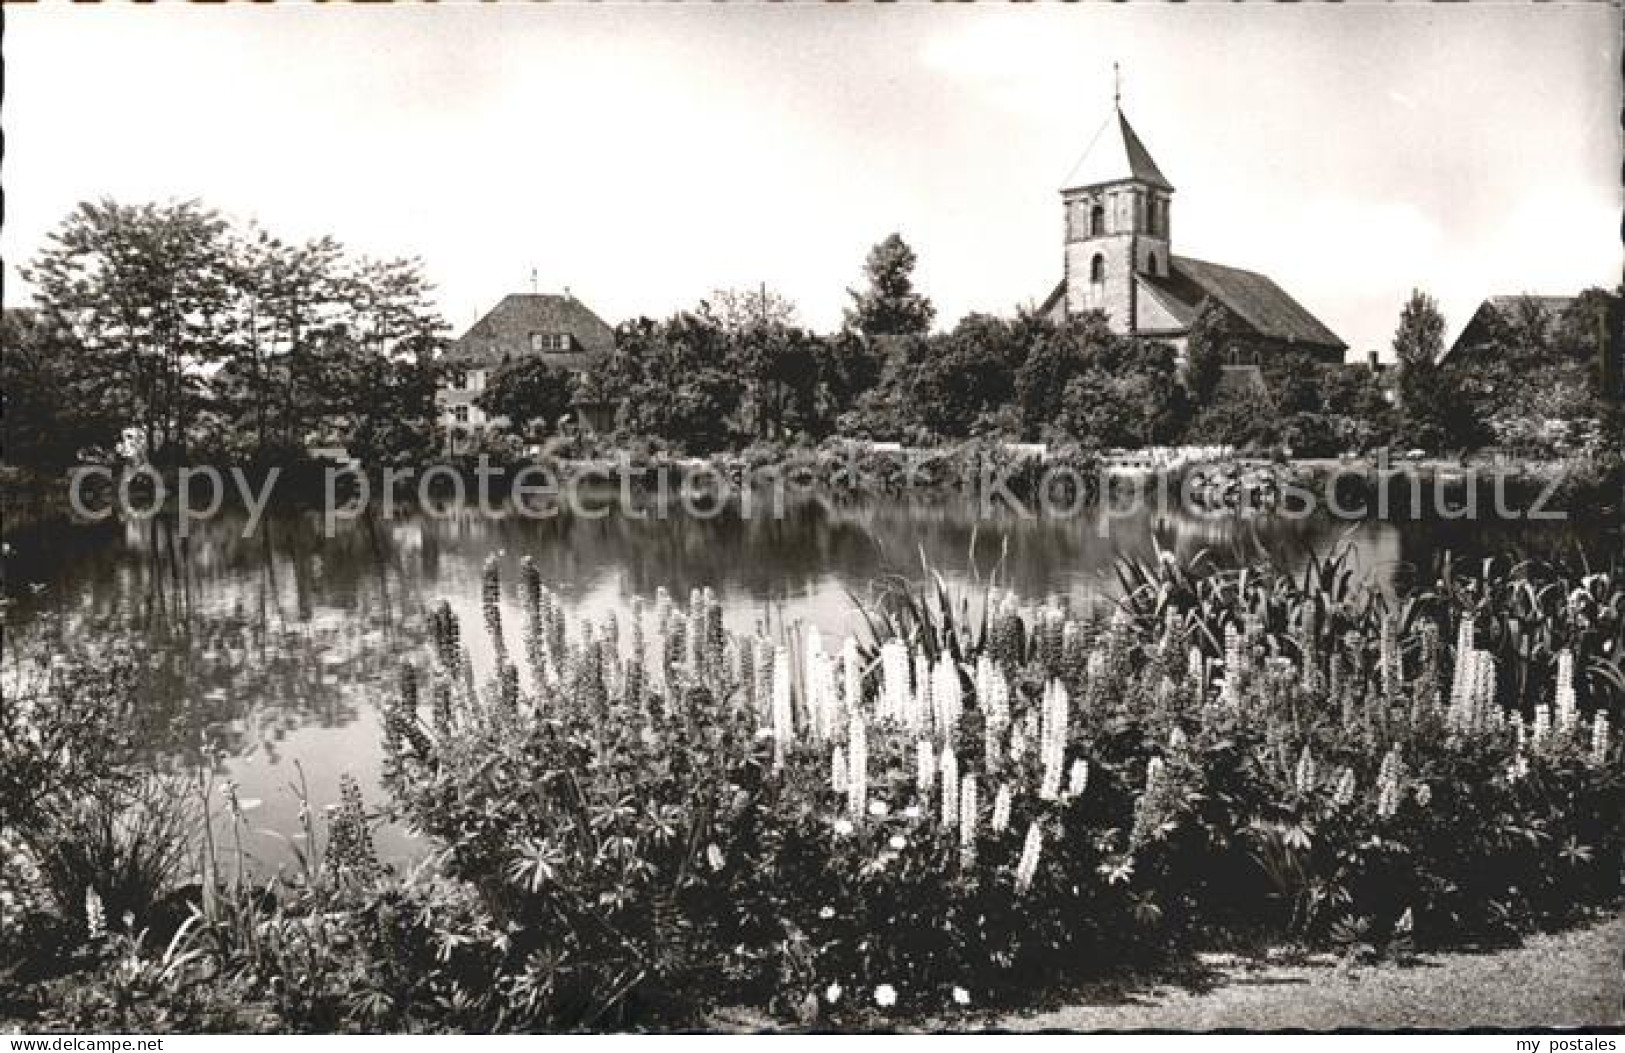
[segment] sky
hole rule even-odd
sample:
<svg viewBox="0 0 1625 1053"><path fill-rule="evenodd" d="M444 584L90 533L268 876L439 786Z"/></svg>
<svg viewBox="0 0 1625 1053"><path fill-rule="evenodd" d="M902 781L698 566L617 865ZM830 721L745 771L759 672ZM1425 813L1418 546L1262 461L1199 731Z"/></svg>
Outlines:
<svg viewBox="0 0 1625 1053"><path fill-rule="evenodd" d="M27 302L17 271L79 200L196 200L291 240L331 234L360 254L420 257L448 321L458 333L510 291L570 289L609 322L690 308L715 288L769 286L795 301L804 325L835 329L869 247L895 230L918 252L917 285L936 302L940 327L974 311L1006 313L1046 297L1062 268L1060 185L1112 105L1114 61L1122 68L1122 108L1176 190L1172 213L1174 253L1266 272L1362 354L1388 350L1399 309L1412 287L1435 294L1454 333L1486 294L1564 293L1621 280L1620 10L1617 4L1257 5L528 6L9 6L4 15L5 304Z"/></svg>

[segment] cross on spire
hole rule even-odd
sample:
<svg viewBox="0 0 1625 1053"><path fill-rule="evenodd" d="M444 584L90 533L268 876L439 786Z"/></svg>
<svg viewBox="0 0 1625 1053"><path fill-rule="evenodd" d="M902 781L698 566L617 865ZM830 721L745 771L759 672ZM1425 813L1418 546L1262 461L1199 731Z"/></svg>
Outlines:
<svg viewBox="0 0 1625 1053"><path fill-rule="evenodd" d="M1121 91L1121 81L1119 63L1114 60L1113 65L1114 89L1114 108L1120 109Z"/></svg>

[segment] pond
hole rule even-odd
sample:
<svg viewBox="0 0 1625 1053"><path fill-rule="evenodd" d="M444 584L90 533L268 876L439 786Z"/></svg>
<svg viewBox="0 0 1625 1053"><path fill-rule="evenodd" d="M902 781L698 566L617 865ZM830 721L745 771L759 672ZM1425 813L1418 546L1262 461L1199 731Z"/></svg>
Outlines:
<svg viewBox="0 0 1625 1053"><path fill-rule="evenodd" d="M1542 553L1602 551L1603 533L1568 523L1358 522L1153 512L1061 519L986 516L959 500L837 502L808 498L790 504L782 517L742 516L736 506L706 519L665 507L597 518L491 519L468 507L341 522L329 538L316 512L274 512L246 537L244 513L224 513L180 538L161 521L39 530L9 539L6 576L14 628L49 617L70 633L99 628L142 638L151 646L154 709L142 730L156 754L195 764L206 747L216 751L243 798L259 802L251 821L270 830L293 831L299 803L290 786L303 776L313 804L337 801L339 775L351 772L380 804L380 702L393 692L400 658L424 653L426 610L446 599L462 620L477 670L490 670L489 643L481 630L480 579L486 556L496 553L504 572L504 623L513 634L524 621L517 606L518 562L528 554L577 618L599 620L663 586L681 600L695 587L712 586L732 628L814 626L836 637L863 629L852 600L890 573L920 580L922 560L954 585L996 579L1026 601L1054 600L1080 610L1105 606L1115 593L1114 559L1152 556L1158 547L1189 556L1205 548L1223 563L1246 561L1264 547L1289 566L1352 541L1359 572L1390 588L1447 551L1459 556L1499 553L1511 547ZM379 832L379 850L398 860L418 850L403 831L390 827ZM274 837L253 846L268 861L281 855Z"/></svg>

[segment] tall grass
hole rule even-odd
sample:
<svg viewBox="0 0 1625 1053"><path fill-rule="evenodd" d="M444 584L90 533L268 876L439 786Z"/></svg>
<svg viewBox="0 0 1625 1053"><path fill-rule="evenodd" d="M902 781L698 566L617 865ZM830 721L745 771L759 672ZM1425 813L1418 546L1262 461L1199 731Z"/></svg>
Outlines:
<svg viewBox="0 0 1625 1053"><path fill-rule="evenodd" d="M87 786L84 796L49 801L33 830L23 837L53 898L63 916L84 919L87 900L98 902L114 925L126 918L143 922L185 871L199 814L176 778L144 773L129 780Z"/></svg>

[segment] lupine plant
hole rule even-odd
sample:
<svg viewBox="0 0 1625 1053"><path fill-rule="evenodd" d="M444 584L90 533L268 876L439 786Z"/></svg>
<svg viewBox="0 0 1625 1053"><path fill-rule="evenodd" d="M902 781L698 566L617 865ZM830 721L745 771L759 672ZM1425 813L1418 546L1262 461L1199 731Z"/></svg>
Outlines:
<svg viewBox="0 0 1625 1053"><path fill-rule="evenodd" d="M1301 579L1262 567L1226 576L1168 561L1145 570L1112 616L1095 622L988 590L976 598L898 584L871 618L868 639L828 642L812 629L783 639L728 631L710 592L634 604L628 621L575 626L528 561L517 589L526 624L508 636L495 560L483 586L495 668L474 672L450 608L439 609L431 653L410 667L388 721L391 785L405 817L446 847L451 874L476 886L493 921L515 933L535 1021L590 1025L708 999L716 990L802 1015L849 1011L883 987L888 1009L1010 998L1063 964L1109 968L1234 927L1310 941L1442 941L1545 925L1616 894L1618 756L1609 732L1619 699L1605 686L1576 690L1582 638L1562 634L1547 695L1526 714L1496 652L1480 645L1478 611L1451 609L1443 590L1398 604L1352 583L1336 561L1313 564ZM1618 659L1611 641L1592 638L1585 668ZM1591 578L1601 610L1618 610L1618 586Z"/></svg>

